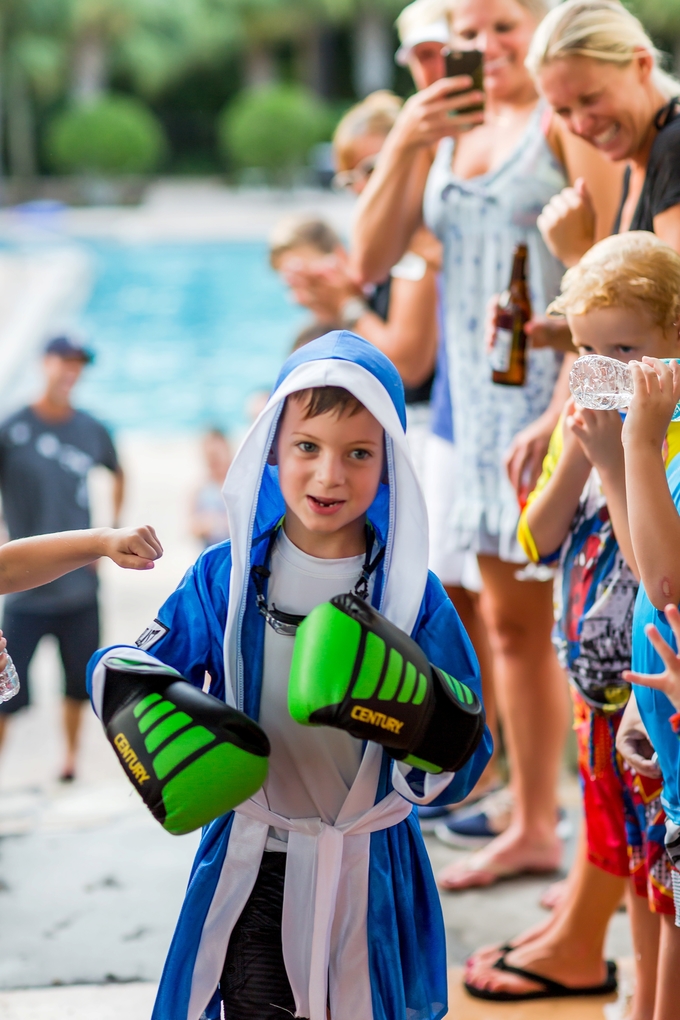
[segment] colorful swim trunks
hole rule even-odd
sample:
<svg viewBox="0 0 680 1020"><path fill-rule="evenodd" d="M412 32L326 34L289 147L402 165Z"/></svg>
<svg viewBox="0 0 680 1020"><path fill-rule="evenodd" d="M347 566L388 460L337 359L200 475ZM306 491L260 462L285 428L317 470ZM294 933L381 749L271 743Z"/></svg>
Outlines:
<svg viewBox="0 0 680 1020"><path fill-rule="evenodd" d="M571 690L574 708L574 725L578 747L578 764L583 796L588 860L609 873L624 878L630 875L636 894L647 899L651 912L674 915L672 876L674 870L665 848L665 815L660 800L662 784L660 779L649 779L629 770L615 749L616 735L623 712L606 715L593 710L573 686Z"/></svg>
<svg viewBox="0 0 680 1020"><path fill-rule="evenodd" d="M607 872L626 879L630 871L626 829L625 784L623 778L621 760L615 749L616 734L622 713L606 715L593 711L573 685L571 689L574 711L574 728L577 738L579 775L582 789L588 861Z"/></svg>
<svg viewBox="0 0 680 1020"><path fill-rule="evenodd" d="M634 888L638 896L647 897L650 910L655 913L670 915L675 915L673 892L673 866L665 849L666 817L660 799L663 787L661 778L651 779L626 769L624 775L629 793L629 806L626 819L626 828L630 860L630 871Z"/></svg>

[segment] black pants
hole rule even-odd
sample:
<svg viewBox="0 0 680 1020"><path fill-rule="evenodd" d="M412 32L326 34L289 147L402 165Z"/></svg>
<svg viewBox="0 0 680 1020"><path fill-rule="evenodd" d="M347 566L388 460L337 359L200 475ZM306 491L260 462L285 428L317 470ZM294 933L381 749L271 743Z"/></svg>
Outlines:
<svg viewBox="0 0 680 1020"><path fill-rule="evenodd" d="M225 1020L285 1020L287 1014L295 1016L295 1003L284 965L281 932L286 853L265 851L257 880L250 897L232 933L227 953L220 986L224 1009Z"/></svg>
<svg viewBox="0 0 680 1020"><path fill-rule="evenodd" d="M99 646L99 616L97 602L85 607L63 613L40 614L24 613L8 610L4 614L2 628L7 641L7 649L16 667L20 682L20 690L14 697L0 705L0 712L13 713L29 705L28 667L39 642L44 635L52 635L57 639L65 676L65 696L74 700L84 701L88 699L86 687L86 669L89 659Z"/></svg>

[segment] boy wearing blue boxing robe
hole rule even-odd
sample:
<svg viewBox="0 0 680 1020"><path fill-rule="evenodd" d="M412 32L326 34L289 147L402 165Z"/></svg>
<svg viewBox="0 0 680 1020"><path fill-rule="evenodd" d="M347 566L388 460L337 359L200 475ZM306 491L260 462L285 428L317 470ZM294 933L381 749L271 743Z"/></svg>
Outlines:
<svg viewBox="0 0 680 1020"><path fill-rule="evenodd" d="M255 796L205 827L158 993L153 1020L195 1020L220 1017L220 999L229 1020L278 1018L283 1011L312 1020L436 1020L447 1013L445 941L441 906L412 805L455 802L469 793L491 754L489 731L459 771L434 773L393 758L379 744L327 726L301 726L288 712L288 681L297 624L317 606L347 592L362 594L393 624L414 638L428 661L479 695L479 671L472 647L439 581L427 572L427 515L405 442L403 389L395 369L380 352L355 335L341 331L315 341L288 358L271 398L238 451L224 487L232 539L204 552L139 640L135 655L170 665L198 688L210 673L210 692L259 722L271 742L268 778ZM90 666L93 688L108 656L121 650L101 651Z"/></svg>

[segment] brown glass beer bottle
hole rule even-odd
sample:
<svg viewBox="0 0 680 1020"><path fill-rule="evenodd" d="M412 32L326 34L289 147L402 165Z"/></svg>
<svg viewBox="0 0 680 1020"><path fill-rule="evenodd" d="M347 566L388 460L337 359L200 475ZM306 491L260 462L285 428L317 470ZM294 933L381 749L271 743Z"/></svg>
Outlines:
<svg viewBox="0 0 680 1020"><path fill-rule="evenodd" d="M526 351L527 339L524 326L531 319L532 313L526 277L528 252L526 244L520 243L515 247L512 274L508 290L502 296L498 304L497 325L491 354L492 374L492 381L497 384L513 386L521 386L525 384L526 368Z"/></svg>

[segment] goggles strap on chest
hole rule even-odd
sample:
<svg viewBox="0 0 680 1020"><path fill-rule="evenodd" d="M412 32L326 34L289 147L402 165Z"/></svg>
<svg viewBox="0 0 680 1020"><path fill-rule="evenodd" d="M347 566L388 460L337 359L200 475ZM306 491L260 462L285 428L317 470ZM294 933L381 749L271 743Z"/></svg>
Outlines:
<svg viewBox="0 0 680 1020"><path fill-rule="evenodd" d="M259 612L276 633L288 636L294 636L299 626L305 619L305 615L291 614L277 609L274 603L269 608L265 595L265 584L271 575L270 565L272 552L284 519L282 517L270 533L263 563L252 567L251 574L256 591L256 602ZM351 592L364 600L368 599L370 578L384 557L385 547L380 548L371 562L371 555L375 541L375 529L368 521L365 526L366 550L360 577Z"/></svg>

